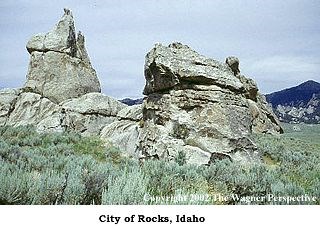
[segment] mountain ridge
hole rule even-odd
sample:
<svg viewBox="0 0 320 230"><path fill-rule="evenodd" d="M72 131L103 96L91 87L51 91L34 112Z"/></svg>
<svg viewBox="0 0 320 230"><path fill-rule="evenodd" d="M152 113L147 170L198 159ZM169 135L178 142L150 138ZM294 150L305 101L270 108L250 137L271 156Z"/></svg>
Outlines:
<svg viewBox="0 0 320 230"><path fill-rule="evenodd" d="M276 114L280 121L288 123L320 123L320 83L313 80L309 80L296 86L268 94L265 95L267 102L271 104L275 114Z"/></svg>
<svg viewBox="0 0 320 230"><path fill-rule="evenodd" d="M272 104L273 108L280 104L283 105L289 105L294 106L302 100L303 101L309 101L314 93L319 93L320 91L320 83L317 82L313 80L309 80L307 81L302 83L296 86L288 88L268 94L265 95L268 102Z"/></svg>

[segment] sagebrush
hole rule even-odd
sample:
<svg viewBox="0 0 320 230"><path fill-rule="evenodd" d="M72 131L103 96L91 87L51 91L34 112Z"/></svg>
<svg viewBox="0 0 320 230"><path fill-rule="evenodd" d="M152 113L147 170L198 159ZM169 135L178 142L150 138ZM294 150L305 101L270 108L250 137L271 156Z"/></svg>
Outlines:
<svg viewBox="0 0 320 230"><path fill-rule="evenodd" d="M101 140L97 137L83 137L75 133L54 133L38 134L32 126L13 127L5 126L0 128L0 204L286 204L286 202L249 201L245 199L230 200L226 201L208 199L218 194L235 196L239 198L272 194L280 196L297 196L307 194L318 198L317 202L306 202L302 204L319 204L320 190L320 161L319 126L305 126L305 131L297 133L292 131L290 126L285 126L286 133L280 136L258 135L253 137L257 142L262 158L260 163L246 165L223 160L208 166L198 166L186 164L185 154L181 151L174 161L170 162L162 160L150 160L143 163L131 158L123 157L119 149L112 147L106 148ZM194 199L179 200L171 199L180 196Z"/></svg>

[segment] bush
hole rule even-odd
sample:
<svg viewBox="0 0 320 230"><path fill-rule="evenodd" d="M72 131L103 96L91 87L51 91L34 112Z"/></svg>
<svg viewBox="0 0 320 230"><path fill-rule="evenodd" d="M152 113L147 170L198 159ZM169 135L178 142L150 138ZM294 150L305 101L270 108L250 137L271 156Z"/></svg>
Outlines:
<svg viewBox="0 0 320 230"><path fill-rule="evenodd" d="M23 204L29 202L26 198L30 187L31 187L33 182L30 173L25 173L16 166L7 164L0 160L0 185L1 183L0 190L0 204L4 205L13 204Z"/></svg>
<svg viewBox="0 0 320 230"><path fill-rule="evenodd" d="M277 196L298 196L305 195L317 197L317 202L293 202L289 204L320 204L320 143L312 138L316 135L313 127L301 130L311 130L310 133L286 133L280 137L267 135L259 135L253 136L263 157L262 162L254 164L241 164L227 160L216 161L209 166L198 166L186 164L185 154L181 151L174 160L170 162L163 160L150 160L143 163L131 158L124 157L119 149L112 146L106 148L98 137L83 137L74 133L58 133L38 134L32 126L14 127L5 126L0 128L0 204L287 204L286 200L279 201L253 200L247 199L252 197L272 195ZM203 197L211 198L218 194L235 198L227 200L203 199ZM159 197L159 200L152 199L144 200L145 195L152 197ZM187 197L188 199L176 200L180 197Z"/></svg>
<svg viewBox="0 0 320 230"><path fill-rule="evenodd" d="M102 193L102 204L115 205L125 205L144 204L144 196L147 192L147 186L149 182L147 177L143 174L139 168L135 168L131 171L125 170L120 172L120 174L109 178L107 185L105 189Z"/></svg>
<svg viewBox="0 0 320 230"><path fill-rule="evenodd" d="M187 154L181 151L179 151L177 156L174 158L176 159L174 159L176 163L180 166L184 165L185 163L186 165L187 160L186 155Z"/></svg>
<svg viewBox="0 0 320 230"><path fill-rule="evenodd" d="M193 165L188 165L180 166L176 163L172 162L167 162L163 160L150 160L143 165L142 169L145 174L149 176L148 194L155 196L171 196L175 194L179 190L189 191L191 193L201 193L207 191L207 182L203 176L197 171L198 167Z"/></svg>

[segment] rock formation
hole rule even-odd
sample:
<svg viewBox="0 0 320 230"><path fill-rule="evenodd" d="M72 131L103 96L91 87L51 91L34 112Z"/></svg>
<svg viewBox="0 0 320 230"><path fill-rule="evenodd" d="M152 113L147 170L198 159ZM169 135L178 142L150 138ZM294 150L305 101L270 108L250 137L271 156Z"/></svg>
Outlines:
<svg viewBox="0 0 320 230"><path fill-rule="evenodd" d="M227 57L226 60L226 64L230 67L236 77L240 72L239 67L239 59L237 57L231 56L229 57Z"/></svg>
<svg viewBox="0 0 320 230"><path fill-rule="evenodd" d="M71 10L65 9L63 16L55 27L50 32L33 36L27 43L27 49L31 56L27 77L27 81L22 89L10 89L0 90L0 125L11 125L15 126L24 125L34 125L39 132L49 132L75 131L86 135L98 135L104 126L117 120L117 113L122 109L128 106L100 93L100 84L95 71L92 67L87 53L85 48L84 37L80 32L76 37L74 22Z"/></svg>
<svg viewBox="0 0 320 230"><path fill-rule="evenodd" d="M263 96L258 93L258 89L254 81L240 74L239 67L239 60L234 57L226 58L226 64L202 56L185 45L178 43L173 43L167 47L160 44L156 45L146 56L145 71L146 84L143 92L147 96L142 106L143 116L141 120L134 119L107 125L102 132L102 139L113 140L113 144L127 143L119 147L124 151L145 158L151 157L173 159L181 152L185 153L188 163L207 164L221 157L245 162L258 159L257 148L250 138L251 132L268 133L280 133L282 130L277 119L267 104Z"/></svg>
<svg viewBox="0 0 320 230"><path fill-rule="evenodd" d="M18 89L1 89L0 92L0 126L3 125L5 125L13 109L19 94L20 90Z"/></svg>
<svg viewBox="0 0 320 230"><path fill-rule="evenodd" d="M91 64L84 45L84 37L80 32L76 38L73 18L70 10L65 10L65 14L52 31L32 37L26 47L31 56L26 85L20 90L0 90L0 125L35 125L39 132L52 132L75 131L85 135L100 135L107 145L112 144L120 148L124 154L142 159L157 158L173 159L181 153L185 155L188 163L206 165L224 158L248 163L259 159L257 148L249 136L253 133L281 133L282 130L277 119L263 97L258 91L256 82L240 74L238 57L228 57L225 64L203 56L182 43L172 43L168 47L158 44L146 55L145 70L146 85L143 92L146 96L142 104L129 106L100 93L99 81Z"/></svg>
<svg viewBox="0 0 320 230"><path fill-rule="evenodd" d="M27 44L27 49L31 56L27 78L27 82L25 83L24 90L30 92L37 93L49 99L54 102L59 103L67 99L78 97L90 92L101 92L100 84L95 71L92 67L84 45L84 36L80 33L76 36L74 23L72 14L70 10L65 9L64 15L55 27L49 32L45 34L39 34L32 37Z"/></svg>
<svg viewBox="0 0 320 230"><path fill-rule="evenodd" d="M39 131L43 132L50 131L75 131L84 135L98 135L104 126L117 120L117 116L118 112L127 106L121 103L114 99L104 95L100 93L89 93L78 98L70 99L63 102L55 109L51 115L44 119L39 123L37 123L37 127Z"/></svg>

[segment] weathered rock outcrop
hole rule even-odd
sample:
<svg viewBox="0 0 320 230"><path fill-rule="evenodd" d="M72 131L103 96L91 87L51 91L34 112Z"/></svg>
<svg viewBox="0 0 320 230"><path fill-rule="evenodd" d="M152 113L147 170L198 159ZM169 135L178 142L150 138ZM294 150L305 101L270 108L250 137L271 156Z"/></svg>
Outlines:
<svg viewBox="0 0 320 230"><path fill-rule="evenodd" d="M185 45L174 43L167 47L160 44L156 45L146 56L145 71L146 85L143 93L147 96L142 106L143 116L139 122L127 120L123 122L113 123L104 128L102 132L102 137L108 140L113 139L113 144L126 143L121 145L121 149L134 155L146 158L151 157L173 159L181 152L185 154L188 163L203 164L209 164L217 158L225 158L245 162L258 159L257 148L250 138L251 132L280 133L282 130L276 118L262 96L258 93L258 89L254 81L241 75L239 69L239 60L234 57L226 58L226 64L202 56ZM117 139L108 138L116 133Z"/></svg>
<svg viewBox="0 0 320 230"><path fill-rule="evenodd" d="M102 128L111 123L118 120L117 116L118 112L128 106L116 100L100 93L100 85L94 69L92 67L85 48L84 37L80 32L76 38L74 23L72 14L70 10L65 9L65 13L54 29L46 34L39 34L32 37L27 44L27 49L31 56L27 78L25 85L22 89L6 89L0 91L0 125L10 125L14 126L25 125L34 125L39 132L51 132L74 131L78 132L84 135L99 135Z"/></svg>
<svg viewBox="0 0 320 230"><path fill-rule="evenodd" d="M114 99L99 93L90 93L77 98L67 100L58 104L57 104L42 96L40 94L23 92L19 94L14 90L2 90L0 93L1 106L0 107L1 114L0 119L0 125L10 125L14 126L27 125L34 125L39 132L51 132L74 131L86 135L99 135L102 129L107 125L118 120L117 113L126 108L126 105ZM130 116L130 114L125 113L124 115Z"/></svg>
<svg viewBox="0 0 320 230"><path fill-rule="evenodd" d="M0 92L0 126L3 125L5 125L11 113L14 108L14 106L18 97L19 91L21 90L17 89L1 89Z"/></svg>
<svg viewBox="0 0 320 230"><path fill-rule="evenodd" d="M119 111L127 106L114 99L99 93L90 93L77 98L68 100L61 103L59 105L50 116L36 124L39 131L43 132L50 131L75 131L84 135L99 135L102 128L111 123L117 120L117 115Z"/></svg>
<svg viewBox="0 0 320 230"><path fill-rule="evenodd" d="M39 34L32 37L27 44L27 49L31 56L27 77L27 82L25 83L24 90L29 92L38 93L54 102L59 103L68 99L78 97L87 93L94 92L101 92L100 84L95 71L92 67L84 45L84 37L80 32L76 37L74 22L72 14L70 10L65 9L64 15L55 27L49 32L45 34Z"/></svg>
<svg viewBox="0 0 320 230"><path fill-rule="evenodd" d="M229 57L227 57L226 60L226 64L230 67L236 77L239 73L240 75L239 64L239 59L237 57L231 56Z"/></svg>
<svg viewBox="0 0 320 230"><path fill-rule="evenodd" d="M173 43L168 47L158 44L146 55L145 71L146 85L144 89L144 94L147 95L157 92L164 92L174 88L181 87L195 83L199 85L212 85L223 86L223 87L238 93L243 92L244 89L242 84L239 79L235 78L233 74L230 74L230 68L217 61L210 59L198 54L187 46L179 43Z"/></svg>
<svg viewBox="0 0 320 230"><path fill-rule="evenodd" d="M140 105L135 105L126 107L119 111L117 115L117 121L105 126L101 132L101 138L105 141L107 145L111 144L118 147L125 155L129 156L133 156L137 158L141 158L142 157L140 148L139 139L142 123L143 122L142 118L143 114L142 109L142 105L138 104Z"/></svg>
<svg viewBox="0 0 320 230"><path fill-rule="evenodd" d="M53 114L58 107L59 106L48 99L41 96L41 95L34 93L21 93L18 97L14 106L14 108L11 113L7 120L6 125L18 126L23 125L34 125L39 123L40 121Z"/></svg>
<svg viewBox="0 0 320 230"><path fill-rule="evenodd" d="M208 165L218 159L226 159L244 162L251 162L259 159L256 146L249 137L253 133L281 133L282 130L277 119L263 97L258 91L256 82L240 74L238 57L228 57L225 64L203 56L181 43L174 43L168 46L158 44L146 55L145 70L146 84L144 90L146 97L140 105L129 106L100 93L100 85L85 48L83 36L80 32L76 38L73 18L70 10L65 10L65 14L52 31L32 37L26 47L31 56L26 85L21 90L0 90L0 125L35 125L39 132L52 132L75 131L84 135L100 135L107 145L112 144L120 148L124 154L142 159L153 158L173 159L181 153L185 155L188 163Z"/></svg>

